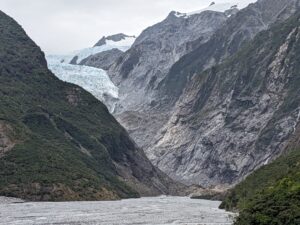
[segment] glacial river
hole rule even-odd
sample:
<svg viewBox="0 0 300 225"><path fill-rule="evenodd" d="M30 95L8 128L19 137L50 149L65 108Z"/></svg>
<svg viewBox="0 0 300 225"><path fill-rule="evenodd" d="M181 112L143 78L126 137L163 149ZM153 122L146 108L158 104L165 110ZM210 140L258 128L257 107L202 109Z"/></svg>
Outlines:
<svg viewBox="0 0 300 225"><path fill-rule="evenodd" d="M133 199L118 201L96 202L63 202L59 203L43 202L13 203L0 203L0 224L7 225L67 225L71 224L78 225L163 225L170 224L193 225L231 225L233 220L234 214L223 211L218 209L220 202L216 201L199 200L195 200L185 197L152 197L148 198Z"/></svg>

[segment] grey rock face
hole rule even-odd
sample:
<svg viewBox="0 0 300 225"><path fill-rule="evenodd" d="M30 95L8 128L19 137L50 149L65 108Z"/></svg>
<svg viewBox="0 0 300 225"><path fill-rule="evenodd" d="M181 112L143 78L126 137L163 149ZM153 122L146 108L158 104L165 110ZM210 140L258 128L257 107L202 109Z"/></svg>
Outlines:
<svg viewBox="0 0 300 225"><path fill-rule="evenodd" d="M162 96L166 96L179 97L187 82L194 73L198 73L210 68L215 65L220 63L237 52L240 48L254 38L260 31L268 29L270 25L276 22L283 21L293 14L297 9L299 2L298 0L261 0L256 3L249 6L227 20L225 24L205 43L201 45L201 39L194 42L193 51L182 58L172 66L169 73L161 83L160 91Z"/></svg>
<svg viewBox="0 0 300 225"><path fill-rule="evenodd" d="M94 55L92 55L82 60L79 64L79 65L83 65L93 67L99 68L104 70L108 70L112 64L116 62L118 58L122 56L123 54L123 52L121 50L117 49L113 49L111 50L110 50L98 53Z"/></svg>
<svg viewBox="0 0 300 225"><path fill-rule="evenodd" d="M197 183L206 187L218 185L227 186L237 183L252 171L274 159L284 151L289 139L295 131L300 119L299 86L299 78L298 67L300 59L298 55L300 39L299 26L299 16L296 20L288 21L282 25L278 25L271 29L258 35L251 44L241 50L236 56L222 64L203 73L194 73L175 107L175 112L169 121L157 136L158 143L149 150L153 155L152 160L163 170L176 179L188 183Z"/></svg>
<svg viewBox="0 0 300 225"><path fill-rule="evenodd" d="M120 100L116 108L115 115L119 120L131 133L131 134L141 147L146 148L150 144L157 131L166 122L168 117L167 108L161 103L161 99L157 96L159 83L165 78L171 66L185 54L193 49L191 47L191 42L201 38L201 43L206 42L213 33L228 19L224 13L207 11L200 14L196 14L187 18L182 17L178 17L178 13L172 11L167 18L162 22L146 29L137 39L130 50L120 57L116 63L112 65L109 71L111 78L119 88L119 92Z"/></svg>
<svg viewBox="0 0 300 225"><path fill-rule="evenodd" d="M5 121L0 120L0 158L2 157L15 146L16 143L10 138L10 134L11 136L13 132L13 128L6 123L5 122Z"/></svg>
<svg viewBox="0 0 300 225"><path fill-rule="evenodd" d="M289 73L275 75L277 70L281 70L279 64L267 55L267 50L260 46L262 53L258 47L252 57L257 54L261 54L261 61L251 62L252 67L245 74L243 70L248 61L242 62L238 60L223 71L223 66L215 70L214 66L220 64L243 48L260 32L269 28L273 23L283 21L298 10L299 0L260 0L256 3L251 5L228 18L225 13L205 12L187 18L177 17L177 12L172 12L165 21L147 29L137 39L132 48L123 55L109 70L112 80L120 87L120 101L115 114L121 124L125 126L138 145L144 148L148 156L161 169L174 178L189 184L198 184L206 186L217 185L226 186L237 182L253 170L280 154L285 145L285 141L293 131L289 126L297 122L297 111L291 111L290 117L283 117L275 121L274 116L282 105L286 96L283 80L287 79ZM254 80L246 77L251 75L259 80L260 75L264 81L241 95L239 84L245 85L244 90ZM264 71L273 71L274 76L281 77L270 81L269 74ZM282 61L280 54L289 54L277 49L277 61ZM268 90L262 91L268 81L270 86ZM260 70L254 70L261 64ZM272 88L277 88L273 94ZM277 132L272 133L273 128Z"/></svg>
<svg viewBox="0 0 300 225"><path fill-rule="evenodd" d="M207 11L200 14L194 15L188 18L178 17L176 12L171 12L169 16L162 22L146 29L136 40L131 49L125 53L109 71L114 81L124 93L124 100L120 103L126 110L135 109L135 106L151 104L151 95L155 90L160 82L165 76L171 66L185 54L191 50L188 43L200 38L203 43L208 40L213 33L227 18L224 13ZM128 91L128 87L136 87L133 89Z"/></svg>

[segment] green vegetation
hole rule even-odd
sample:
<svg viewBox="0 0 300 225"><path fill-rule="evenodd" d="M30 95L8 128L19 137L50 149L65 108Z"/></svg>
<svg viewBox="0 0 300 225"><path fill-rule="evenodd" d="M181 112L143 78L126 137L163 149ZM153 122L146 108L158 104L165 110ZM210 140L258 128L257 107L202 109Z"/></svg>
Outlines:
<svg viewBox="0 0 300 225"><path fill-rule="evenodd" d="M286 155L282 156L270 164L262 167L250 175L233 189L229 193L224 200L221 207L227 210L244 209L248 205L249 200L253 199L256 194L264 192L265 190L269 190L270 187L275 187L281 180L286 178L295 176L299 170L300 173L300 150L295 150Z"/></svg>
<svg viewBox="0 0 300 225"><path fill-rule="evenodd" d="M223 208L230 210L239 209L240 213L235 224L238 225L281 225L296 225L300 224L300 150L295 150L279 158L269 165L263 167L256 171L233 189L226 197L221 206Z"/></svg>
<svg viewBox="0 0 300 225"><path fill-rule="evenodd" d="M296 225L300 224L300 172L289 176L278 181L273 185L256 194L249 202L245 208L241 212L235 224L238 225L250 225L254 224L265 225Z"/></svg>
<svg viewBox="0 0 300 225"><path fill-rule="evenodd" d="M88 200L115 199L140 196L139 194L119 178L115 164L130 159L129 155L133 155L136 149L125 131L108 112L107 108L90 94L78 87L58 80L48 69L43 53L27 36L21 27L12 19L0 11L0 124L11 129L0 129L0 145L2 137L6 137L13 148L1 155L1 144L0 148L0 195L19 197L31 200Z"/></svg>

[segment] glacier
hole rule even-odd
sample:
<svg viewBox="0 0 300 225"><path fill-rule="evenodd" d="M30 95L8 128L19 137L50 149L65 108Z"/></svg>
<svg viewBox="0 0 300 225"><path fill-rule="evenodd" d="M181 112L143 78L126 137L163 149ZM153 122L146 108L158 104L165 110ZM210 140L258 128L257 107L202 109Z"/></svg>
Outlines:
<svg viewBox="0 0 300 225"><path fill-rule="evenodd" d="M136 38L132 36L129 36L119 41L106 40L105 44L100 46L96 46L79 50L67 55L48 55L46 56L48 67L60 80L78 85L80 86L92 94L106 105L111 113L114 112L115 106L119 97L119 90L113 83L110 79L106 71L101 69L96 68L82 65L69 64L76 55L78 57L75 63L80 63L84 59L92 55L117 48L118 49L124 52L128 50L132 45Z"/></svg>
<svg viewBox="0 0 300 225"><path fill-rule="evenodd" d="M48 67L60 80L78 85L80 86L92 94L98 99L104 103L108 108L110 112L113 112L114 110L115 103L118 98L118 89L113 83L110 79L108 75L104 70L86 66L78 65L72 65L61 61L61 56L51 55L46 56Z"/></svg>

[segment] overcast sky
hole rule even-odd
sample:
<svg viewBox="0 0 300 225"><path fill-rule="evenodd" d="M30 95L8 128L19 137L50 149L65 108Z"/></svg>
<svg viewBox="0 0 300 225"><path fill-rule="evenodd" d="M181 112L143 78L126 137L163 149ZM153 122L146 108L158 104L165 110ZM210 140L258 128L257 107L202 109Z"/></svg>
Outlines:
<svg viewBox="0 0 300 225"><path fill-rule="evenodd" d="M164 19L170 11L174 10L182 12L188 12L197 10L208 6L213 0L0 0L0 9L11 16L19 22L34 41L48 54L61 54L71 52L75 50L91 46L94 44L103 36L122 32L131 35L138 35L143 29ZM214 0L217 3L222 2L227 0Z"/></svg>

